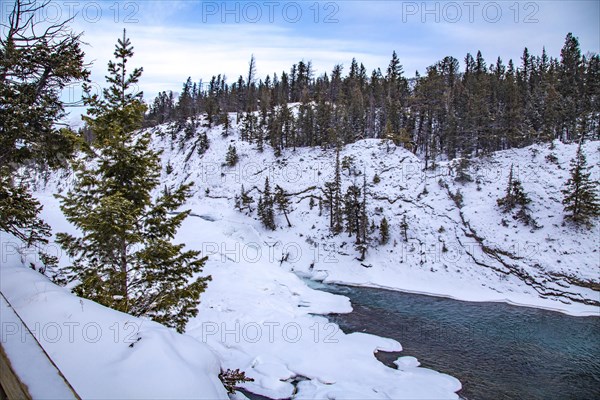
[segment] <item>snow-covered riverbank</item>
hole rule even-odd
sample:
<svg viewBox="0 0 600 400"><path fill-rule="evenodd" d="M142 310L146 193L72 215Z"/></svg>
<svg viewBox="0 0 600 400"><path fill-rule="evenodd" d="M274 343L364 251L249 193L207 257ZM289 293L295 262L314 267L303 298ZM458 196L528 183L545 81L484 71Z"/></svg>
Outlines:
<svg viewBox="0 0 600 400"><path fill-rule="evenodd" d="M242 385L249 391L273 398L288 398L295 395L304 398L454 398L461 385L455 378L413 365L394 369L385 366L374 357L375 351L401 351L401 345L396 341L362 333L345 333L320 314L351 312L351 306L347 298L311 289L302 280L269 257L269 246L254 228L239 220L232 212L227 223L191 217L187 220L177 236L177 240L211 255L204 270L214 278L203 295L198 317L189 321L185 335L180 335L155 323L125 315L71 295L67 290L56 286L38 273L19 265L22 261L11 246L14 242L3 237L3 248L14 254L2 263L2 290L29 326L37 327L37 338L78 392L83 397L184 398L189 397L218 398L225 394L216 381L219 368L242 369L254 381ZM45 204L44 217L58 231L72 229L60 215L57 200L41 194L39 199ZM201 215L217 215L216 208L209 212L204 208L196 211ZM168 375L160 377L163 368L168 368ZM70 331L74 336L73 342L66 336ZM63 257L60 264L67 265L68 261ZM55 329L61 336L56 340ZM36 261L32 253L28 259ZM96 341L96 332L102 333Z"/></svg>

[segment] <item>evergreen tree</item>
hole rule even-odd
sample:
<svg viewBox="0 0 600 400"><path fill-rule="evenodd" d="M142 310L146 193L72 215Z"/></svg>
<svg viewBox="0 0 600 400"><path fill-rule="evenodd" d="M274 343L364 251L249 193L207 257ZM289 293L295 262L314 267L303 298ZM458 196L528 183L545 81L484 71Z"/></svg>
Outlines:
<svg viewBox="0 0 600 400"><path fill-rule="evenodd" d="M262 223L262 217L265 211L265 208L263 200L262 195L260 195L257 204L257 214L258 216Z"/></svg>
<svg viewBox="0 0 600 400"><path fill-rule="evenodd" d="M279 211L284 215L288 225L288 227L292 227L292 226L289 220L288 214L290 210L289 207L290 207L287 193L277 184L275 194L275 202Z"/></svg>
<svg viewBox="0 0 600 400"><path fill-rule="evenodd" d="M335 172L333 186L333 228L334 233L337 234L341 233L343 228L342 204L341 193L341 185L342 187L341 179L340 156L339 145L336 149L336 159Z"/></svg>
<svg viewBox="0 0 600 400"><path fill-rule="evenodd" d="M591 225L591 220L600 215L600 204L597 192L598 182L591 180L591 172L587 172L588 170L586 158L582 150L582 141L580 141L575 158L571 162L570 177L566 183L566 187L562 192L564 195L563 203L564 205L565 219L570 220L579 225Z"/></svg>
<svg viewBox="0 0 600 400"><path fill-rule="evenodd" d="M361 253L360 260L364 260L365 258L368 246L368 224L369 224L367 212L367 193L366 172L363 177L362 199L360 211L360 240L356 242L357 248Z"/></svg>
<svg viewBox="0 0 600 400"><path fill-rule="evenodd" d="M68 129L59 129L57 122L65 115L61 92L70 82L87 79L89 74L84 65L84 54L81 48L81 34L74 34L69 27L71 20L56 22L47 28L37 17L49 11L48 2L38 2L31 0L15 0L12 10L3 8L2 29L0 39L0 230L14 235L29 244L45 241L50 232L49 226L39 218L40 204L31 194L26 184L19 179L19 168L28 165L38 169L63 166L75 149L75 134Z"/></svg>
<svg viewBox="0 0 600 400"><path fill-rule="evenodd" d="M383 244L387 244L389 240L389 225L387 219L384 217L381 222L379 227L380 231L380 243Z"/></svg>
<svg viewBox="0 0 600 400"><path fill-rule="evenodd" d="M359 187L353 184L348 187L344 199L344 214L346 218L346 232L351 236L354 234L358 243L360 240L360 196L361 192Z"/></svg>
<svg viewBox="0 0 600 400"><path fill-rule="evenodd" d="M531 216L527 205L531 202L531 201L525 192L519 179L513 175L513 166L511 165L507 187L505 196L497 200L498 205L505 214L517 207L520 209L514 214L514 218L521 221L527 225L531 225L535 228L537 227L536 223Z"/></svg>
<svg viewBox="0 0 600 400"><path fill-rule="evenodd" d="M246 112L243 117L242 122L242 126L240 130L241 140L251 142L253 141L256 135L257 127L258 121L257 123L257 118L254 114L250 112Z"/></svg>
<svg viewBox="0 0 600 400"><path fill-rule="evenodd" d="M461 183L472 182L473 178L471 176L468 171L470 166L470 162L468 158L466 157L461 157L458 161L456 165L456 174L455 181Z"/></svg>
<svg viewBox="0 0 600 400"><path fill-rule="evenodd" d="M228 137L230 132L231 126L231 121L227 113L225 113L223 117L223 129L222 136L224 137Z"/></svg>
<svg viewBox="0 0 600 400"><path fill-rule="evenodd" d="M255 141L259 150L263 148L265 139L272 146L276 157L285 149L300 146L321 146L326 149L363 138L388 138L423 157L427 168L433 168L441 155L453 160L459 154L469 157L504 149L524 146L539 141L548 141L556 137L571 141L585 135L600 137L598 109L598 83L600 75L600 58L595 54L583 55L576 37L568 34L558 60L547 55L544 49L540 57L524 49L518 67L510 59L506 65L499 56L494 64L488 65L479 51L473 56L467 53L464 72L459 71L459 60L448 56L428 67L426 75L408 82L395 52L384 74L377 68L368 79L363 65L353 58L348 76L342 76L342 67L336 64L330 76L326 73L313 80L311 63L301 62L293 65L290 73L256 82L255 61L251 58L249 72L229 87L221 75L212 79L209 91L203 94L189 81L184 83L179 110L191 92L193 115L201 103L208 116L207 120L222 122L224 113L236 110L239 122L243 120L241 131L242 140ZM159 95L148 116L147 124L172 119L174 102L163 93ZM293 114L288 107L288 101L299 102ZM340 216L335 207L339 202L334 201L334 217ZM392 151L391 142L387 142L387 150ZM334 221L332 230L340 226Z"/></svg>
<svg viewBox="0 0 600 400"><path fill-rule="evenodd" d="M244 184L241 187L241 192L239 196L236 196L235 201L236 208L241 212L248 210L251 214L252 210L251 206L254 201L254 200L244 188Z"/></svg>
<svg viewBox="0 0 600 400"><path fill-rule="evenodd" d="M226 157L226 165L230 167L232 167L236 165L239 160L235 146L231 145L230 145L227 152Z"/></svg>
<svg viewBox="0 0 600 400"><path fill-rule="evenodd" d="M188 77L182 88L182 92L178 99L177 108L178 116L181 123L186 123L193 115L192 85L191 77Z"/></svg>
<svg viewBox="0 0 600 400"><path fill-rule="evenodd" d="M133 49L124 32L123 39L119 39L114 54L117 62L109 61L107 81L112 85L103 91L103 96L90 95L90 88L86 87L85 103L88 107L88 115L83 118L97 137L84 161L75 164L76 181L72 190L65 196L59 196L62 210L67 219L82 232L83 236L77 237L64 233L57 234L57 240L71 258L73 264L65 270L67 279L76 283L72 290L78 295L134 316L147 316L158 322L182 332L189 318L197 315L200 295L204 290L210 277L198 277L206 258L198 258L198 251L183 251L184 245L171 242L177 230L190 211L172 215L189 197L191 184L167 188L154 200L152 194L159 184L160 169L159 154L151 149L149 132L134 133L141 125L145 109L140 93L134 94L130 92L142 74L142 69L135 69L127 75L126 64L133 55Z"/></svg>
<svg viewBox="0 0 600 400"><path fill-rule="evenodd" d="M256 148L261 154L264 150L264 132L265 126L261 125L257 127L256 132ZM279 148L275 148L275 156L278 157L281 155Z"/></svg>
<svg viewBox="0 0 600 400"><path fill-rule="evenodd" d="M408 240L407 232L408 228L408 224L407 222L406 215L403 215L402 222L400 223L400 227L403 233L404 241L407 242Z"/></svg>
<svg viewBox="0 0 600 400"><path fill-rule="evenodd" d="M334 233L334 200L335 196L334 195L335 190L334 189L334 182L325 182L324 187L322 190L324 195L325 207L329 208L330 213L329 216L329 228L332 233ZM320 198L319 207L319 211L320 209L319 215L321 215L323 206L321 199Z"/></svg>
<svg viewBox="0 0 600 400"><path fill-rule="evenodd" d="M326 204L330 211L330 229L333 234L336 235L342 232L343 228L342 198L341 193L341 171L339 155L339 146L336 150L336 157L334 175L334 181L326 182L323 191L325 195Z"/></svg>
<svg viewBox="0 0 600 400"><path fill-rule="evenodd" d="M323 206L323 202L322 197L319 197L318 205L319 209L319 214L317 215L322 216Z"/></svg>
<svg viewBox="0 0 600 400"><path fill-rule="evenodd" d="M503 212L507 212L513 210L517 206L523 207L530 203L530 200L526 194L519 179L513 175L513 164L511 166L509 174L507 187L505 196L497 200L497 204L502 208Z"/></svg>
<svg viewBox="0 0 600 400"><path fill-rule="evenodd" d="M561 129L565 140L570 141L576 139L576 128L577 118L580 114L582 102L580 89L582 81L582 59L579 41L572 33L568 33L565 39L565 43L561 51L561 58L558 79L558 89L561 96Z"/></svg>
<svg viewBox="0 0 600 400"><path fill-rule="evenodd" d="M275 230L276 226L274 220L274 212L273 208L274 204L274 200L270 189L269 180L266 176L265 183L263 193L259 200L258 206L257 210L259 218L265 227L271 230Z"/></svg>
<svg viewBox="0 0 600 400"><path fill-rule="evenodd" d="M203 155L208 149L210 145L207 134L205 130L204 130L198 135L198 139L196 140L195 147L199 155Z"/></svg>
<svg viewBox="0 0 600 400"><path fill-rule="evenodd" d="M51 231L49 226L42 220L38 216L42 207L38 201L28 192L28 188L24 185L14 185L12 179L9 174L0 172L0 230L11 234L20 239L29 246L37 242L46 243Z"/></svg>

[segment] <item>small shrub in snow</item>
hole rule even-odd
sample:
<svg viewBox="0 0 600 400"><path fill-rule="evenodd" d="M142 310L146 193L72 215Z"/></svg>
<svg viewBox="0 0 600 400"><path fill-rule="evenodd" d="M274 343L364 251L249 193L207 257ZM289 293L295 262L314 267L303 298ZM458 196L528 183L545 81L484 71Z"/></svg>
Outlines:
<svg viewBox="0 0 600 400"><path fill-rule="evenodd" d="M226 165L230 167L234 166L238 163L239 159L235 146L231 145L230 145L227 152L226 157Z"/></svg>
<svg viewBox="0 0 600 400"><path fill-rule="evenodd" d="M389 240L389 224L386 218L384 217L381 222L379 227L380 231L380 243L383 244L387 244Z"/></svg>
<svg viewBox="0 0 600 400"><path fill-rule="evenodd" d="M520 209L512 216L516 219L527 225L532 225L534 228L538 226L535 221L531 216L527 206L531 201L525 192L519 179L513 176L513 166L511 165L507 187L505 196L497 200L497 204L501 208L502 212L507 213L518 207Z"/></svg>
<svg viewBox="0 0 600 400"><path fill-rule="evenodd" d="M545 158L546 161L550 163L558 164L558 158L553 153L549 153Z"/></svg>
<svg viewBox="0 0 600 400"><path fill-rule="evenodd" d="M237 385L241 383L248 382L253 382L254 379L245 376L245 372L238 369L234 370L228 369L226 371L222 371L219 375L219 378L223 384L228 393L233 394L236 392Z"/></svg>
<svg viewBox="0 0 600 400"><path fill-rule="evenodd" d="M473 178L469 175L468 170L470 165L470 161L466 158L461 158L457 164L456 169L456 174L455 181L459 183L463 183L472 182Z"/></svg>
<svg viewBox="0 0 600 400"><path fill-rule="evenodd" d="M454 202L455 204L458 208L462 208L463 204L463 195L459 188L454 194L450 192L449 193L451 198Z"/></svg>

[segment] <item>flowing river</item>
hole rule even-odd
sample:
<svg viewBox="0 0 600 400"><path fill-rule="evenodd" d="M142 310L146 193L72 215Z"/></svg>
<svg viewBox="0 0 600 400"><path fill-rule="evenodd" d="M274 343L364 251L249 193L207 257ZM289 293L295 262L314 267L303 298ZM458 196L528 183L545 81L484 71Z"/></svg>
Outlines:
<svg viewBox="0 0 600 400"><path fill-rule="evenodd" d="M346 296L351 300L354 309L352 313L327 316L346 332L359 331L396 339L402 344L403 351L399 353L378 353L378 358L389 366L399 356L409 355L418 358L422 366L452 375L462 381L463 389L458 393L462 398L470 399L600 399L600 317L574 317L546 310L514 306L502 303L478 303L458 301L452 299L378 289L327 284L307 281L312 288Z"/></svg>

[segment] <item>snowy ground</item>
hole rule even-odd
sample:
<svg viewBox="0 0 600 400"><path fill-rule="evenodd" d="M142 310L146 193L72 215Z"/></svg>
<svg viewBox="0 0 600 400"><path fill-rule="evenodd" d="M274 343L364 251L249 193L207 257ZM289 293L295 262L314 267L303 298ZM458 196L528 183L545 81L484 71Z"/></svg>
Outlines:
<svg viewBox="0 0 600 400"><path fill-rule="evenodd" d="M148 399L181 398L228 399L227 394L217 377L220 370L219 360L210 347L187 335L182 335L151 321L135 318L73 295L66 289L55 285L42 275L21 265L21 258L12 251L13 241L2 235L2 264L0 270L0 288L2 293L31 331L34 336L80 396L87 399L127 398ZM38 388L34 398L56 398L50 388L44 387L47 381L37 363L32 363L26 352L11 353L11 349L18 345L31 344L32 338L6 313L1 313L2 345L6 347L13 364L26 366Z"/></svg>
<svg viewBox="0 0 600 400"><path fill-rule="evenodd" d="M392 226L389 244L370 248L364 261L358 262L352 239L345 234L332 238L328 231L328 210L309 207L310 195L318 196L323 183L332 179L335 155L332 150L310 149L286 150L281 158L274 157L268 145L260 154L253 144L239 142L237 131L223 139L220 128L209 129L210 150L200 157L193 148L193 142L171 141L167 126L155 128L155 148L163 150L163 182L195 181L196 192L186 206L192 210L176 239L210 257L204 272L214 277L202 297L199 316L188 323L186 335L179 335L150 322L135 319L75 297L31 271L18 267L15 257L2 261L2 290L20 313L24 312L31 323L104 321L106 333L115 322L122 330L126 322L138 324L140 340L131 348L110 338L95 344L44 343L83 397L147 397L198 397L225 396L215 379L219 368L239 368L255 381L243 385L249 391L276 398L456 398L461 385L455 378L422 368L412 359L400 358L397 369L388 368L375 359L373 352L401 350L399 342L360 333L345 334L321 315L352 310L347 298L310 289L297 275L319 280L434 294L476 301L501 301L553 309L576 315L599 315L599 293L589 288L600 283L598 248L598 224L589 232L562 225L561 187L568 177L568 164L575 152L575 145L539 146L497 153L487 159L474 162L468 170L475 182L455 183L451 163L441 163L436 171L422 172L422 162L412 154L383 141L367 139L346 147L340 156L354 158L343 174L344 188L354 182L360 186L366 172L370 196L368 216L378 224L385 215ZM277 215L278 231L266 231L253 214L249 216L233 210L234 195L239 194L242 183L256 200L266 177L293 195L289 229L282 215ZM495 204L505 189L511 163L533 201L531 207L540 229L534 230L500 213ZM56 232L71 231L51 194L67 188L72 177L65 173L34 176L36 193L44 205L43 216ZM598 177L598 141L585 144L588 162ZM223 166L228 145L235 144L241 161L234 168ZM465 204L459 209L447 193L461 189ZM408 226L406 241L400 224L405 215ZM185 384L154 389L166 381ZM547 164L546 155L555 154L557 164ZM61 250L51 244L48 252L61 256ZM382 182L372 183L376 173ZM168 377L158 377L167 368ZM167 163L174 169L167 174ZM507 227L499 222L506 217Z"/></svg>
<svg viewBox="0 0 600 400"><path fill-rule="evenodd" d="M361 333L346 334L319 314L350 312L352 308L347 298L311 289L297 276L279 265L270 254L270 246L253 226L246 223L248 219L224 208L195 207L199 216L188 218L176 238L191 248L201 249L210 256L204 272L214 277L203 296L199 316L189 322L185 336L178 334L155 323L116 312L70 294L66 289L54 285L41 275L20 265L35 260L34 250L22 257L12 246L15 242L3 237L3 252L7 257L2 262L1 289L18 312L79 394L86 398L223 398L224 392L217 379L219 368L243 369L254 381L243 385L248 391L274 398L407 398L454 398L461 385L455 378L423 368L401 356L398 369L387 368L374 357L375 351L400 351L402 346L396 341ZM43 217L57 230L73 231L60 214L57 201L48 195L38 194L45 205ZM4 334L13 336L20 333L10 330ZM61 258L61 264L66 265L68 260Z"/></svg>

